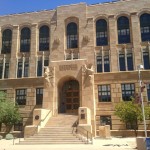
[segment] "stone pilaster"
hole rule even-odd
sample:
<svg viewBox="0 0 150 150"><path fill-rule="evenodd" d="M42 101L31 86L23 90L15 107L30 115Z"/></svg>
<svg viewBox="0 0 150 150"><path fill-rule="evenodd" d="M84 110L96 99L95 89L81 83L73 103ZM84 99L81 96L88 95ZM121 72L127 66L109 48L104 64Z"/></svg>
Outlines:
<svg viewBox="0 0 150 150"><path fill-rule="evenodd" d="M17 60L17 54L19 50L19 26L13 26L13 29L12 34L13 32L12 36L12 40L11 53L10 65L10 69L9 78L16 78L17 65L16 62L17 64L16 58Z"/></svg>
<svg viewBox="0 0 150 150"><path fill-rule="evenodd" d="M31 29L31 43L30 54L30 58L33 58L31 59L30 60L29 72L31 74L28 76L32 77L35 77L36 75L36 60L37 46L38 45L37 42L37 37L38 39L37 33L38 27L37 29L37 24L32 24Z"/></svg>
<svg viewBox="0 0 150 150"><path fill-rule="evenodd" d="M137 14L138 13L132 13L131 16L131 24L132 32L132 36L133 40L132 38L133 44L133 52L136 59L134 60L135 68L136 69L137 69L137 65L140 64L142 64L141 53L141 43L140 45L141 40L140 25L139 18Z"/></svg>
<svg viewBox="0 0 150 150"><path fill-rule="evenodd" d="M113 72L118 71L118 63L117 59L118 61L117 55L118 57L117 52L116 46L117 40L117 33L116 22L116 18L115 20L114 15L110 15L112 16L109 16L109 34L110 38L109 36L110 41L109 46L110 44L110 57L111 55L110 62L111 66L110 64L110 70Z"/></svg>

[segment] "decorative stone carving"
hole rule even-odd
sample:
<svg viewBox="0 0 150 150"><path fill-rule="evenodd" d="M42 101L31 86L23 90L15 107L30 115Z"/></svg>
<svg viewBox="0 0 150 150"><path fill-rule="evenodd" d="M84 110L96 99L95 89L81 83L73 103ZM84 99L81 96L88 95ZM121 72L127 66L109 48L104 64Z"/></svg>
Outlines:
<svg viewBox="0 0 150 150"><path fill-rule="evenodd" d="M85 80L89 79L90 81L92 79L94 71L93 65L91 64L87 64L89 65L84 65L83 67L83 71L85 76Z"/></svg>
<svg viewBox="0 0 150 150"><path fill-rule="evenodd" d="M55 38L53 42L52 48L53 50L57 49L60 44L60 39L59 38Z"/></svg>
<svg viewBox="0 0 150 150"><path fill-rule="evenodd" d="M54 79L54 68L52 67L45 67L44 77L45 79L45 86L47 89L50 85L50 83L53 87Z"/></svg>

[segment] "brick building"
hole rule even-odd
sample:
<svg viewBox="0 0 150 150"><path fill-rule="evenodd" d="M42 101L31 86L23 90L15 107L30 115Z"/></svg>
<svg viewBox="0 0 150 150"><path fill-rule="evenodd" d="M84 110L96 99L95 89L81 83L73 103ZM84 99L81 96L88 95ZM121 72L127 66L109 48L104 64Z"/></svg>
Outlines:
<svg viewBox="0 0 150 150"><path fill-rule="evenodd" d="M148 105L150 101L150 22L150 0L121 0L108 3L89 5L82 3L58 7L53 10L43 10L45 11L0 16L0 90L5 90L8 94L10 98L18 103L22 117L22 124L14 126L14 131L20 130L20 126L33 125L33 116L35 108L42 109L51 110L53 116L63 113L69 113L78 114L78 107L88 107L90 111L89 116L93 131L93 135L99 134L99 125L109 124L113 135L128 133L126 131L132 127L121 122L114 114L114 108L116 104L123 100L128 102L132 96L139 92L138 73L137 66L143 63L144 69L141 73L141 77L146 86L143 92L144 103ZM138 129L143 131L143 123L139 123ZM149 119L146 123L149 124Z"/></svg>

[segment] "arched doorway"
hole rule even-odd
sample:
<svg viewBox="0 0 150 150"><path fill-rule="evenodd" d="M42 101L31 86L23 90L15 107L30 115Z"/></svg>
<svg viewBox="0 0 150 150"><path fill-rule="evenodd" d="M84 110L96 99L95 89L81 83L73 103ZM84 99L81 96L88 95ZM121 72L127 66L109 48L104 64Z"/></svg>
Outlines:
<svg viewBox="0 0 150 150"><path fill-rule="evenodd" d="M67 81L63 84L61 92L60 101L60 107L59 112L62 113L69 113L76 114L78 113L79 103L79 85L78 81L74 80L70 80L68 81Z"/></svg>

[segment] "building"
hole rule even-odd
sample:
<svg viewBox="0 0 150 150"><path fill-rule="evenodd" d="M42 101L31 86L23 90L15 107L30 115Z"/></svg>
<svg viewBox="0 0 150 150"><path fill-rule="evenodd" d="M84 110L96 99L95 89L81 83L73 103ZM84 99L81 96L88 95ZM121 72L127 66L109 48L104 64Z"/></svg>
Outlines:
<svg viewBox="0 0 150 150"><path fill-rule="evenodd" d="M19 126L23 126L32 125L33 113L35 108L52 110L52 115L56 115L60 113L77 113L79 107L89 108L91 115L87 114L90 119L93 131L93 135L99 134L99 125L110 124L113 135L128 134L127 129L133 128L129 125L124 125L114 114L114 106L122 100L129 101L131 96L139 92L137 65L143 64L145 70L141 71L143 83L146 83L147 88L144 89L143 94L144 103L149 105L150 101L150 22L150 0L121 0L108 3L89 5L82 3L58 7L53 10L43 10L45 11L0 16L0 45L1 49L0 56L0 90L5 90L11 98L19 104L23 120L19 125L15 125L14 131L19 130ZM143 123L139 123L138 129L143 131ZM146 121L149 125L149 120Z"/></svg>

